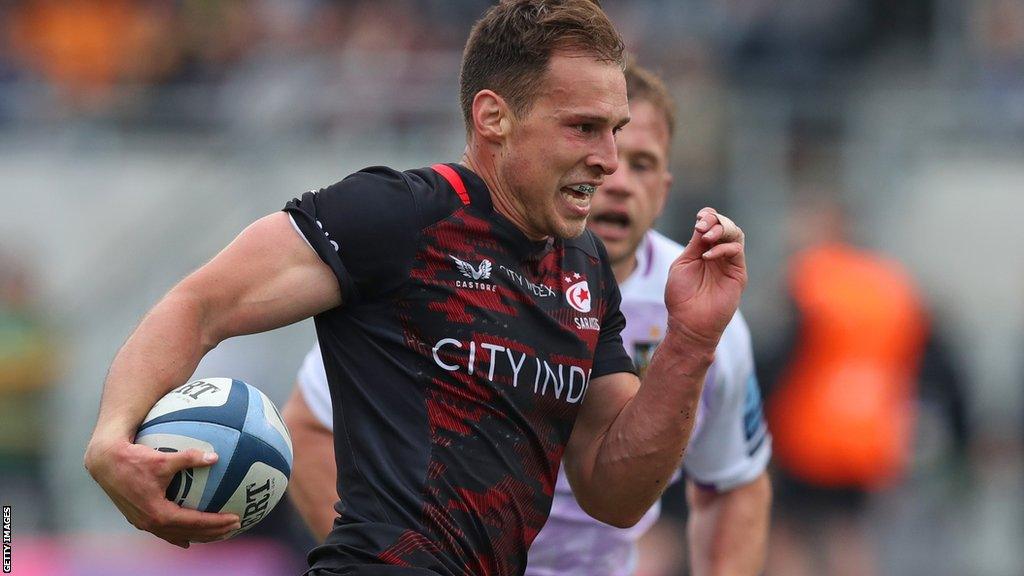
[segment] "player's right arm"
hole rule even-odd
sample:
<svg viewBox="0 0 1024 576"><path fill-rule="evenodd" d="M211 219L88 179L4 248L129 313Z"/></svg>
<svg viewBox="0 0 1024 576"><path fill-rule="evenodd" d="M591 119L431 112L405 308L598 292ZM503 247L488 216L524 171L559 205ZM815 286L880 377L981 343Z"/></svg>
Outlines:
<svg viewBox="0 0 1024 576"><path fill-rule="evenodd" d="M628 527L637 523L663 491L682 458L692 431L707 369L712 362L719 339L737 309L746 278L743 231L730 220L707 207L699 212L693 236L681 255L673 262L664 296L669 318L666 336L655 351L642 384L633 373L620 372L598 375L590 382L562 460L578 504L592 517L617 527Z"/></svg>
<svg viewBox="0 0 1024 576"><path fill-rule="evenodd" d="M322 423L313 412L298 384L281 412L291 434L295 448L292 476L290 480L288 492L296 508L318 541L322 542L331 530L336 514L333 506L337 499L337 471L333 440L333 431Z"/></svg>
<svg viewBox="0 0 1024 576"><path fill-rule="evenodd" d="M172 475L180 469L212 464L197 450L168 454L133 444L135 430L158 399L191 376L205 353L231 336L260 332L284 326L340 305L341 293L336 276L293 227L288 214L282 212L267 216L250 225L223 251L172 289L145 317L115 357L105 382L98 420L85 455L85 466L130 523L178 546L187 547L190 541L212 541L237 527L238 519L235 515L204 513L179 507L164 497L164 491Z"/></svg>

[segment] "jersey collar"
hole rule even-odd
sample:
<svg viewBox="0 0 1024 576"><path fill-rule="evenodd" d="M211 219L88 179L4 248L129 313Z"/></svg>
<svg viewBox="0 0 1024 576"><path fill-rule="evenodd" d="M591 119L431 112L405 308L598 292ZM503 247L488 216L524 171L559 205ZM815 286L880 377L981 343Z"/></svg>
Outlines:
<svg viewBox="0 0 1024 576"><path fill-rule="evenodd" d="M464 180L473 208L486 215L501 232L503 237L509 241L512 253L520 260L538 258L554 247L558 240L551 239L536 241L529 238L513 223L494 209L489 190L483 180L475 172L460 164L447 164L455 169Z"/></svg>

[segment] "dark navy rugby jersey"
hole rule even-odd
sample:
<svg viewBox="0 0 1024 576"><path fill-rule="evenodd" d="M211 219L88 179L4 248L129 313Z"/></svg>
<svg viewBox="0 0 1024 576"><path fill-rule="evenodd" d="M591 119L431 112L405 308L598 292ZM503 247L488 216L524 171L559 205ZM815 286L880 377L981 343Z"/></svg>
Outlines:
<svg viewBox="0 0 1024 576"><path fill-rule="evenodd" d="M534 242L494 209L485 183L469 169L453 164L402 172L380 167L365 169L332 186L291 201L285 208L304 237L339 278L344 305L314 318L333 403L335 448L338 459L339 517L325 543L309 554L313 568L348 569L344 574L375 574L374 563L407 566L451 576L523 574L529 546L548 516L560 461L578 410L592 378L633 369L618 335L626 322L619 311L620 295L603 246L589 231L575 239Z"/></svg>

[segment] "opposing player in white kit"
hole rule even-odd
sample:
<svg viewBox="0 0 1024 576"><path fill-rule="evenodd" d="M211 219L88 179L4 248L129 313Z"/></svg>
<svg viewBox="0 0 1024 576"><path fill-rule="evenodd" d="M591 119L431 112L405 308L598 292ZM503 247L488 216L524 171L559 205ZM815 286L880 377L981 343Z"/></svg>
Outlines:
<svg viewBox="0 0 1024 576"><path fill-rule="evenodd" d="M762 570L766 550L771 488L765 471L772 445L763 419L748 329L738 311L722 336L706 378L695 427L679 476L686 476L690 512L688 529L690 562L694 575L756 575ZM618 136L619 167L596 192L588 225L605 243L622 295L621 309L628 321L621 338L641 375L664 334L668 317L663 302L669 267L684 247L650 229L665 204L671 180L667 162L674 123L673 103L662 83L652 74L631 64L625 73L632 121ZM577 505L564 472L560 472L549 520L530 548L527 576L606 576L631 574L637 565L637 539L656 522L661 509L657 503L634 528L618 529L591 518ZM331 401L319 348L314 345L298 373L298 387L283 411L296 445L294 470L289 493L318 538L324 537L333 523L336 475L333 447Z"/></svg>

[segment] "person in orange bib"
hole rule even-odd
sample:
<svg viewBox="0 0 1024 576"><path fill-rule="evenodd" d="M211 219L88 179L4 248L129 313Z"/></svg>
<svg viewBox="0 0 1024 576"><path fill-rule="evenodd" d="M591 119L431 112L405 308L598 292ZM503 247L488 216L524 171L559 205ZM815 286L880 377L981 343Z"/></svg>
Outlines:
<svg viewBox="0 0 1024 576"><path fill-rule="evenodd" d="M814 212L799 219L809 224L821 241L795 253L788 271L788 290L796 311L796 340L767 401L767 418L774 437L775 461L780 473L780 508L787 508L788 518L780 519L775 564L779 574L854 574L868 576L874 573L872 548L858 528L860 510L870 492L898 482L911 459L918 377L927 334L927 322L922 300L911 277L899 263L845 242L843 214L837 204L814 202ZM809 556L799 550L818 550L828 568L815 568Z"/></svg>

